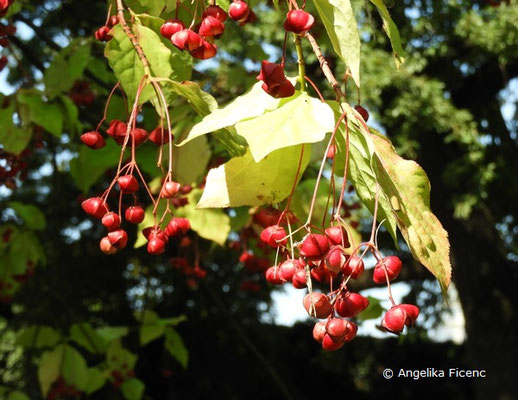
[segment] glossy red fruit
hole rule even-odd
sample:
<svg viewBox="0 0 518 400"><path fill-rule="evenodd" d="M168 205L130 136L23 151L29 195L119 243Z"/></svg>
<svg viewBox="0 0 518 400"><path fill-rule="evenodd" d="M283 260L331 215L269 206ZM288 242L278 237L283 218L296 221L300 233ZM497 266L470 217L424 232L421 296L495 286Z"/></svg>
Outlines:
<svg viewBox="0 0 518 400"><path fill-rule="evenodd" d="M299 249L300 255L307 258L311 260L319 259L323 258L329 249L329 242L326 236L319 234L309 234L304 240Z"/></svg>
<svg viewBox="0 0 518 400"><path fill-rule="evenodd" d="M294 288L298 289L302 289L307 287L307 284L306 271L302 269L300 269L295 271L292 277L291 281Z"/></svg>
<svg viewBox="0 0 518 400"><path fill-rule="evenodd" d="M239 0L232 2L229 7L228 14L233 21L243 22L246 20L249 15L250 11L250 9L247 3L243 1Z"/></svg>
<svg viewBox="0 0 518 400"><path fill-rule="evenodd" d="M322 283L326 283L330 281L331 275L327 269L322 266L317 266L319 267L312 268L311 271L311 277L317 281Z"/></svg>
<svg viewBox="0 0 518 400"><path fill-rule="evenodd" d="M360 105L356 105L354 108L361 116L365 122L367 122L369 118L369 114L367 110L361 106Z"/></svg>
<svg viewBox="0 0 518 400"><path fill-rule="evenodd" d="M314 325L313 332L313 339L319 343L322 343L324 336L326 333L326 322L324 321L319 321Z"/></svg>
<svg viewBox="0 0 518 400"><path fill-rule="evenodd" d="M242 26L246 25L247 24L252 24L256 22L257 20L257 16L253 10L251 8L250 11L246 19L245 20L240 22L239 25Z"/></svg>
<svg viewBox="0 0 518 400"><path fill-rule="evenodd" d="M205 37L214 37L218 38L223 34L225 27L221 21L215 17L208 15L202 21L199 29L198 34Z"/></svg>
<svg viewBox="0 0 518 400"><path fill-rule="evenodd" d="M125 136L127 128L127 124L125 122L118 120L112 120L109 127L106 131L107 134L113 138L120 136Z"/></svg>
<svg viewBox="0 0 518 400"><path fill-rule="evenodd" d="M341 316L345 318L351 318L355 317L367 308L369 304L369 300L365 297L360 294L356 293L348 292L344 296L337 299L334 305L336 312Z"/></svg>
<svg viewBox="0 0 518 400"><path fill-rule="evenodd" d="M98 149L103 148L106 144L106 143L103 137L99 132L95 131L90 131L92 132L87 132L81 135L80 140L87 146L93 149Z"/></svg>
<svg viewBox="0 0 518 400"><path fill-rule="evenodd" d="M147 141L147 140L149 136L146 130L139 128L134 128L130 133L131 137L129 142L128 143L129 147L133 144L133 140L136 147L137 147Z"/></svg>
<svg viewBox="0 0 518 400"><path fill-rule="evenodd" d="M118 24L119 22L118 17L117 15L113 15L109 18L108 25L110 27L112 27Z"/></svg>
<svg viewBox="0 0 518 400"><path fill-rule="evenodd" d="M152 237L148 242L147 246L147 250L149 254L156 255L162 254L165 250L166 242L157 237Z"/></svg>
<svg viewBox="0 0 518 400"><path fill-rule="evenodd" d="M303 303L306 310L310 316L315 317L320 319L324 319L333 314L333 307L330 302L328 297L322 293L312 292L304 297Z"/></svg>
<svg viewBox="0 0 518 400"><path fill-rule="evenodd" d="M403 310L404 310L407 316L405 323L406 326L412 326L415 322L420 312L419 308L417 306L410 304L400 304L399 307Z"/></svg>
<svg viewBox="0 0 518 400"><path fill-rule="evenodd" d="M337 275L345 264L347 259L344 250L341 246L333 246L328 252L325 259L325 266L329 272L333 274L333 275Z"/></svg>
<svg viewBox="0 0 518 400"><path fill-rule="evenodd" d="M158 127L152 131L149 135L149 140L155 144L159 146L169 142L172 139L174 139L174 136L167 131L169 130Z"/></svg>
<svg viewBox="0 0 518 400"><path fill-rule="evenodd" d="M382 327L391 332L396 334L402 332L406 323L407 318L407 314L404 309L399 306L395 306L388 310L382 320Z"/></svg>
<svg viewBox="0 0 518 400"><path fill-rule="evenodd" d="M287 13L286 21L285 19L283 26L288 32L292 32L299 35L303 35L309 30L310 30L314 23L314 17L310 14L302 10L292 10Z"/></svg>
<svg viewBox="0 0 518 400"><path fill-rule="evenodd" d="M292 281L293 276L297 270L303 270L304 268L304 263L300 260L292 259L291 259L284 261L279 267L281 276L284 281Z"/></svg>
<svg viewBox="0 0 518 400"><path fill-rule="evenodd" d="M216 5L212 5L208 7L207 7L205 11L202 15L202 18L206 18L207 16L211 16L217 18L220 22L224 22L227 20L228 16L226 12L220 7Z"/></svg>
<svg viewBox="0 0 518 400"><path fill-rule="evenodd" d="M171 38L172 43L179 49L182 50L192 51L202 46L203 40L197 33L190 29L184 29L174 34Z"/></svg>
<svg viewBox="0 0 518 400"><path fill-rule="evenodd" d="M339 318L332 318L327 321L326 326L326 333L335 341L351 341L356 335L357 330L357 326L353 323L348 320Z"/></svg>
<svg viewBox="0 0 518 400"><path fill-rule="evenodd" d="M323 338L322 343L322 348L327 351L335 351L341 348L345 343L346 342L342 340L340 341L335 341L326 333Z"/></svg>
<svg viewBox="0 0 518 400"><path fill-rule="evenodd" d="M384 258L377 263L374 269L373 275L373 279L375 283L379 284L383 284L387 282L387 275L390 282L397 278L402 268L402 262L398 257L394 256L389 256Z"/></svg>
<svg viewBox="0 0 518 400"><path fill-rule="evenodd" d="M108 233L107 237L109 238L111 244L117 248L122 249L126 247L128 239L128 236L125 230L121 229L119 229Z"/></svg>
<svg viewBox="0 0 518 400"><path fill-rule="evenodd" d="M357 279L364 272L364 268L365 268L363 260L359 257L358 256L354 256L349 258L345 264L342 269L342 273L347 276L351 276L352 279Z"/></svg>
<svg viewBox="0 0 518 400"><path fill-rule="evenodd" d="M142 230L143 237L144 236L148 241L155 237L156 237L163 241L167 244L168 239L168 235L158 227L148 227Z"/></svg>
<svg viewBox="0 0 518 400"><path fill-rule="evenodd" d="M278 225L272 225L263 230L260 235L260 240L272 247L276 248L285 245L287 242L286 233L284 229Z"/></svg>
<svg viewBox="0 0 518 400"><path fill-rule="evenodd" d="M82 207L85 212L90 215L98 219L100 219L108 212L108 208L102 199L98 197L93 197L95 198L90 198L82 202Z"/></svg>
<svg viewBox="0 0 518 400"><path fill-rule="evenodd" d="M266 270L265 275L267 281L272 284L276 284L279 285L284 283L285 282L282 278L280 272L280 270L278 266L272 266Z"/></svg>
<svg viewBox="0 0 518 400"><path fill-rule="evenodd" d="M120 218L117 213L113 212L107 212L102 218L102 223L109 231L113 231L119 228L121 223Z"/></svg>
<svg viewBox="0 0 518 400"><path fill-rule="evenodd" d="M181 188L181 184L173 181L166 181L162 187L161 192L161 196L164 198L171 198L175 196Z"/></svg>
<svg viewBox="0 0 518 400"><path fill-rule="evenodd" d="M253 216L253 221L258 224L265 228L272 225L276 225L280 217L281 213L279 210L272 207L260 208Z"/></svg>
<svg viewBox="0 0 518 400"><path fill-rule="evenodd" d="M173 237L180 234L185 235L190 228L190 223L188 219L184 218L173 218L168 224L165 231L168 237Z"/></svg>
<svg viewBox="0 0 518 400"><path fill-rule="evenodd" d="M118 178L118 181L119 187L122 193L127 194L133 193L137 192L139 188L139 184L136 178L132 175L123 175Z"/></svg>
<svg viewBox="0 0 518 400"><path fill-rule="evenodd" d="M171 19L164 22L160 29L160 32L163 37L170 40L172 36L176 33L181 31L181 30L185 29L185 25L184 24L181 20L177 19Z"/></svg>
<svg viewBox="0 0 518 400"><path fill-rule="evenodd" d="M125 219L130 223L135 224L139 224L144 221L145 216L145 212L143 208L139 206L132 206L127 209L125 213Z"/></svg>
<svg viewBox="0 0 518 400"><path fill-rule="evenodd" d="M340 245L347 249L350 245L347 234L346 229L341 226L334 226L326 229L325 234L329 241L330 245Z"/></svg>
<svg viewBox="0 0 518 400"><path fill-rule="evenodd" d="M190 51L190 53L193 57L198 59L203 60L209 59L215 56L217 52L217 46L207 41L203 40L201 46L194 50Z"/></svg>
<svg viewBox="0 0 518 400"><path fill-rule="evenodd" d="M100 41L102 42L106 42L112 39L112 36L108 33L110 32L110 28L108 26L104 26L100 28L95 32L95 38Z"/></svg>
<svg viewBox="0 0 518 400"><path fill-rule="evenodd" d="M326 154L326 157L330 159L334 159L336 151L336 145L334 144L332 144L329 148Z"/></svg>
<svg viewBox="0 0 518 400"><path fill-rule="evenodd" d="M112 244L110 240L107 236L106 236L101 239L100 244L100 250L105 254L110 255L115 254L118 250L118 248L113 245Z"/></svg>

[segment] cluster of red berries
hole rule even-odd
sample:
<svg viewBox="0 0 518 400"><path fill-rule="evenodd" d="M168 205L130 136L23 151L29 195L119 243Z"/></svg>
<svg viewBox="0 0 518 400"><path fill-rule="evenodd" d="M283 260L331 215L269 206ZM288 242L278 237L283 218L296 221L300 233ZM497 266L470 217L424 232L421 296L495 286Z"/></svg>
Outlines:
<svg viewBox="0 0 518 400"><path fill-rule="evenodd" d="M4 17L7 13L11 4L12 4L14 0L0 0L0 17Z"/></svg>
<svg viewBox="0 0 518 400"><path fill-rule="evenodd" d="M187 285L191 288L195 288L200 280L205 278L207 274L207 270L203 269L200 265L191 266L185 257L175 257L168 259L171 267L180 271L184 274L186 281Z"/></svg>
<svg viewBox="0 0 518 400"><path fill-rule="evenodd" d="M280 98L291 97L294 93L295 89L291 82L286 78L284 70L284 61L280 64L262 61L260 74L255 78L263 82L262 89L275 98ZM302 36L313 26L315 20L313 16L303 10L292 10L287 13L286 19L283 25L286 31Z"/></svg>
<svg viewBox="0 0 518 400"><path fill-rule="evenodd" d="M164 38L169 39L180 50L186 50L195 58L203 60L209 59L215 56L217 52L217 46L213 43L217 39L224 33L225 27L224 23L229 17L242 25L255 22L257 17L245 1L239 0L234 0L229 7L228 14L220 7L216 5L211 5L204 10L201 22L193 28L186 28L185 24L177 18L165 21L160 30L161 34Z"/></svg>
<svg viewBox="0 0 518 400"><path fill-rule="evenodd" d="M76 81L74 85L70 91L68 95L71 100L77 105L82 106L86 106L90 105L94 102L95 98L95 93L91 90L89 82L84 81Z"/></svg>
<svg viewBox="0 0 518 400"><path fill-rule="evenodd" d="M150 133L143 129L134 127L130 132L128 142L129 146L135 145L137 147L144 143L148 140L159 146L167 143L174 138L173 135L168 134L162 127L158 127ZM125 122L118 120L112 120L109 127L106 131L106 134L112 138L117 144L122 145L126 139L127 125ZM106 144L105 139L98 130L87 132L81 135L81 141L87 146L93 149L98 149L103 148Z"/></svg>
<svg viewBox="0 0 518 400"><path fill-rule="evenodd" d="M118 18L115 14L107 19L107 21L105 25L101 27L96 31L94 35L96 39L102 42L106 42L112 39L112 36L110 35L110 31L113 27L119 23Z"/></svg>
<svg viewBox="0 0 518 400"><path fill-rule="evenodd" d="M328 321L315 324L314 337L325 350L336 350L355 337L357 332L357 327L355 323L347 319L356 317L369 306L369 302L367 298L358 293L351 292L347 286L350 279L356 280L364 273L365 265L361 257L347 255L346 250L350 245L345 229L341 226L332 226L325 229L324 234L309 233L298 246L299 258L288 258L280 264L267 269L265 275L268 283L280 285L289 282L297 289L306 288L312 279L321 283L334 282L340 283L337 289L328 294L313 292L307 295L304 300L304 306L310 316ZM382 319L382 326L385 330L395 333L401 333L404 327L412 325L420 312L416 306L408 304L394 305ZM373 279L376 284L388 284L398 276L402 267L400 258L393 256L380 259L374 268ZM286 246L288 237L284 228L278 225L271 225L262 231L260 239L273 248L282 248Z"/></svg>
<svg viewBox="0 0 518 400"><path fill-rule="evenodd" d="M50 390L47 395L46 400L55 400L65 398L76 398L80 397L81 393L74 384L68 385L62 376L59 376L52 386Z"/></svg>

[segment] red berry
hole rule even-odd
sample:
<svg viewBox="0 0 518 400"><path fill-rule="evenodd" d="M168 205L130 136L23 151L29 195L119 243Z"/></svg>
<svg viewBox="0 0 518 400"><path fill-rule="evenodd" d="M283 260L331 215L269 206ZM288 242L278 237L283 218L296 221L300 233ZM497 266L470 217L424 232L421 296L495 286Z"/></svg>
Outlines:
<svg viewBox="0 0 518 400"><path fill-rule="evenodd" d="M181 188L181 184L173 181L166 181L162 187L161 192L161 196L164 198L171 198L175 196Z"/></svg>
<svg viewBox="0 0 518 400"><path fill-rule="evenodd" d="M326 333L335 341L343 341L347 342L352 340L356 336L357 330L357 326L353 323L345 319L337 318L332 318L327 321L326 328Z"/></svg>
<svg viewBox="0 0 518 400"><path fill-rule="evenodd" d="M158 227L149 227L142 230L142 233L144 236L148 241L155 237L159 238L161 240L167 243L168 239L168 235Z"/></svg>
<svg viewBox="0 0 518 400"><path fill-rule="evenodd" d="M109 19L108 26L111 27L112 27L118 24L119 23L118 16L116 15L112 15Z"/></svg>
<svg viewBox="0 0 518 400"><path fill-rule="evenodd" d="M334 159L336 151L336 145L334 144L332 144L329 148L327 152L326 157L330 159Z"/></svg>
<svg viewBox="0 0 518 400"><path fill-rule="evenodd" d="M181 50L185 50L192 51L202 46L203 40L197 33L190 29L184 29L172 35L171 40L174 45Z"/></svg>
<svg viewBox="0 0 518 400"><path fill-rule="evenodd" d="M253 217L253 221L265 228L269 226L277 224L280 217L281 213L280 211L272 207L268 207L266 208L262 208L255 213Z"/></svg>
<svg viewBox="0 0 518 400"><path fill-rule="evenodd" d="M322 293L312 292L304 297L303 303L306 310L310 316L315 317L320 319L324 319L333 314L333 307L330 302L328 297Z"/></svg>
<svg viewBox="0 0 518 400"><path fill-rule="evenodd" d="M382 320L382 327L389 331L393 333L401 333L406 323L407 318L407 314L404 309L399 306L395 306L388 310Z"/></svg>
<svg viewBox="0 0 518 400"><path fill-rule="evenodd" d="M246 20L249 15L250 11L250 9L247 3L243 1L239 0L232 2L229 7L228 14L233 21L243 22Z"/></svg>
<svg viewBox="0 0 518 400"><path fill-rule="evenodd" d="M299 249L300 251L300 255L307 258L311 260L319 259L323 258L329 249L329 242L325 235L318 234L309 234L304 240Z"/></svg>
<svg viewBox="0 0 518 400"><path fill-rule="evenodd" d="M335 341L326 333L323 338L322 343L322 348L327 351L334 351L340 349L345 343L345 341Z"/></svg>
<svg viewBox="0 0 518 400"><path fill-rule="evenodd" d="M198 48L189 52L195 58L203 60L209 59L215 56L217 52L217 46L207 41L203 40L202 45Z"/></svg>
<svg viewBox="0 0 518 400"><path fill-rule="evenodd" d="M113 245L107 235L101 239L100 244L100 250L105 254L110 255L115 254L118 250L118 248Z"/></svg>
<svg viewBox="0 0 518 400"><path fill-rule="evenodd" d="M400 304L399 307L404 310L407 316L406 320L405 321L405 325L410 326L412 326L415 322L420 312L419 308L417 306L410 304Z"/></svg>
<svg viewBox="0 0 518 400"><path fill-rule="evenodd" d="M119 249L122 249L126 247L128 239L128 235L123 229L119 229L108 233L107 237L109 238L111 244L115 247Z"/></svg>
<svg viewBox="0 0 518 400"><path fill-rule="evenodd" d="M333 226L335 227L330 227L325 230L325 234L329 241L333 245L340 245L347 249L350 245L346 231L342 226Z"/></svg>
<svg viewBox="0 0 518 400"><path fill-rule="evenodd" d="M249 23L252 24L256 22L257 20L257 16L254 11L250 9L250 11L246 19L245 20L240 22L239 25L242 26Z"/></svg>
<svg viewBox="0 0 518 400"><path fill-rule="evenodd" d="M398 257L394 256L389 256L384 258L377 263L374 269L373 275L373 279L375 283L380 284L384 284L387 280L387 275L390 282L397 278L402 268L402 262Z"/></svg>
<svg viewBox="0 0 518 400"><path fill-rule="evenodd" d="M121 192L127 194L133 193L137 192L139 188L139 184L136 178L132 175L126 175L118 177L118 182Z"/></svg>
<svg viewBox="0 0 518 400"><path fill-rule="evenodd" d="M117 213L113 212L107 212L102 218L102 224L110 231L117 230L120 226L120 218Z"/></svg>
<svg viewBox="0 0 518 400"><path fill-rule="evenodd" d="M165 248L166 242L161 239L157 237L151 237L149 241L147 246L147 250L149 254L156 255L162 254L165 250Z"/></svg>
<svg viewBox="0 0 518 400"><path fill-rule="evenodd" d="M202 15L202 18L206 18L207 16L211 16L217 18L220 22L224 22L227 20L228 16L226 12L220 7L216 5L212 5L208 7Z"/></svg>
<svg viewBox="0 0 518 400"><path fill-rule="evenodd" d="M147 141L149 135L148 134L146 130L139 128L134 128L130 133L130 140L127 145L132 145L134 140L134 143L136 147L137 147Z"/></svg>
<svg viewBox="0 0 518 400"><path fill-rule="evenodd" d="M294 288L298 289L302 289L307 287L307 282L306 271L303 269L299 269L294 272L294 273L292 277L292 284Z"/></svg>
<svg viewBox="0 0 518 400"><path fill-rule="evenodd" d="M260 240L272 247L276 248L285 245L287 242L286 233L284 229L278 225L272 225L263 230L260 236Z"/></svg>
<svg viewBox="0 0 518 400"><path fill-rule="evenodd" d="M267 281L272 284L282 284L285 282L282 278L280 272L280 270L278 266L272 266L266 270L265 275Z"/></svg>
<svg viewBox="0 0 518 400"><path fill-rule="evenodd" d="M158 127L156 129L152 131L149 135L149 140L155 144L159 146L169 142L171 140L169 139L174 139L174 137L171 133L170 135L168 131L163 129L164 128Z"/></svg>
<svg viewBox="0 0 518 400"><path fill-rule="evenodd" d="M90 198L82 202L82 207L85 212L95 218L100 219L108 212L108 207L101 198L97 197L93 198Z"/></svg>
<svg viewBox="0 0 518 400"><path fill-rule="evenodd" d="M139 206L132 206L127 209L125 213L125 220L133 224L138 224L142 222L144 220L145 216L145 212L143 208Z"/></svg>
<svg viewBox="0 0 518 400"><path fill-rule="evenodd" d="M188 219L184 218L173 218L169 223L166 228L165 234L166 233L168 237L172 237L181 234L185 235L190 228L190 223Z"/></svg>
<svg viewBox="0 0 518 400"><path fill-rule="evenodd" d="M202 21L198 33L199 35L207 37L215 37L217 38L223 34L225 27L221 21L215 17L208 15Z"/></svg>
<svg viewBox="0 0 518 400"><path fill-rule="evenodd" d="M285 29L289 32L295 33L299 35L303 35L313 26L314 22L314 17L310 14L302 10L292 10L287 13L286 19L283 25Z"/></svg>
<svg viewBox="0 0 518 400"><path fill-rule="evenodd" d="M334 275L337 275L345 264L347 259L344 250L341 246L333 246L327 254L325 261L325 266L330 273Z"/></svg>
<svg viewBox="0 0 518 400"><path fill-rule="evenodd" d="M334 305L336 312L341 316L347 318L352 318L356 316L366 309L369 304L369 300L365 297L360 294L356 293L348 292L342 297L337 299Z"/></svg>
<svg viewBox="0 0 518 400"><path fill-rule="evenodd" d="M347 276L351 276L352 279L356 279L364 272L364 268L365 268L363 260L360 257L356 256L352 256L354 257L350 257L343 267L342 269L342 273Z"/></svg>
<svg viewBox="0 0 518 400"><path fill-rule="evenodd" d="M177 19L171 19L164 22L160 29L160 32L163 37L170 40L173 35L178 32L186 28L184 24L181 20Z"/></svg>
<svg viewBox="0 0 518 400"><path fill-rule="evenodd" d="M321 266L318 266L318 267L311 269L311 277L317 281L322 283L326 283L330 281L331 276L328 270Z"/></svg>
<svg viewBox="0 0 518 400"><path fill-rule="evenodd" d="M361 116L365 122L367 122L369 118L369 114L367 110L361 106L360 105L356 105L354 108Z"/></svg>
<svg viewBox="0 0 518 400"><path fill-rule="evenodd" d="M326 333L326 322L324 321L319 321L314 325L313 332L313 337L318 343L322 343L324 336Z"/></svg>
<svg viewBox="0 0 518 400"><path fill-rule="evenodd" d="M304 263L300 260L290 260L292 259L284 261L284 262L279 266L282 279L285 281L291 281L296 271L299 270L304 269Z"/></svg>
<svg viewBox="0 0 518 400"><path fill-rule="evenodd" d="M100 28L95 32L95 38L100 41L102 42L106 42L112 39L112 36L108 33L110 32L110 28L108 26L104 26Z"/></svg>
<svg viewBox="0 0 518 400"><path fill-rule="evenodd" d="M93 149L98 149L102 148L106 145L105 141L103 137L99 132L95 131L93 131L82 134L80 138L83 143L87 146Z"/></svg>

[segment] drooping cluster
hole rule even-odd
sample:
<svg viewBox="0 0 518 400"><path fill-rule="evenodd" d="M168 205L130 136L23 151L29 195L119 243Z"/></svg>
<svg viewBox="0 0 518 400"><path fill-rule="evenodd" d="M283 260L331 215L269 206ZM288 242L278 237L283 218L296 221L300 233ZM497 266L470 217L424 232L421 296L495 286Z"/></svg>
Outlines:
<svg viewBox="0 0 518 400"><path fill-rule="evenodd" d="M95 33L94 35L96 39L102 42L106 42L112 39L112 36L110 35L110 31L113 27L119 23L118 19L119 18L115 15L112 16L107 18L106 24L98 29Z"/></svg>

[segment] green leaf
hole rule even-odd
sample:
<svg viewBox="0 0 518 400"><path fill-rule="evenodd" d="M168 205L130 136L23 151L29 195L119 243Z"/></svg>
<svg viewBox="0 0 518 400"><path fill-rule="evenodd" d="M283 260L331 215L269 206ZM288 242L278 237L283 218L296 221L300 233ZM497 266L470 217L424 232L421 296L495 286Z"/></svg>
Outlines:
<svg viewBox="0 0 518 400"><path fill-rule="evenodd" d="M96 329L96 333L104 339L108 343L125 336L129 333L129 331L128 327L122 326L118 327L107 326L99 328Z"/></svg>
<svg viewBox="0 0 518 400"><path fill-rule="evenodd" d="M246 120L235 125L237 133L245 138L249 145L251 154L256 162L261 161L265 156L278 149L305 143L315 143L323 140L326 133L332 131L334 127L334 117L333 112L329 106L319 100L310 97L305 93L301 93L280 104L279 108L265 113L259 117Z"/></svg>
<svg viewBox="0 0 518 400"><path fill-rule="evenodd" d="M178 182L185 184L189 184L198 183L205 174L209 162L212 154L206 137L200 137L179 148L176 145L173 149L173 178ZM196 163L192 161L196 159Z"/></svg>
<svg viewBox="0 0 518 400"><path fill-rule="evenodd" d="M92 368L88 368L87 375L87 383L85 389L86 394L89 395L93 393L103 387L107 379L106 374L102 372L99 368L94 367Z"/></svg>
<svg viewBox="0 0 518 400"><path fill-rule="evenodd" d="M30 347L39 348L50 347L54 347L61 339L61 335L57 331L52 328L47 326L38 325L28 327L20 331L19 335L16 340L17 345L30 348Z"/></svg>
<svg viewBox="0 0 518 400"><path fill-rule="evenodd" d="M108 365L111 370L133 370L137 360L137 356L129 351L123 348L121 344L120 340L113 340L107 350L106 358Z"/></svg>
<svg viewBox="0 0 518 400"><path fill-rule="evenodd" d="M312 198L316 181L315 177L299 183L296 188L292 201L291 209L300 221L306 221L308 217ZM311 223L316 224L321 224L324 218L325 210L328 209L328 197L331 190L330 184L328 180L321 180L318 190L314 209L313 211ZM329 214L327 218L329 219Z"/></svg>
<svg viewBox="0 0 518 400"><path fill-rule="evenodd" d="M430 209L430 183L425 172L416 162L401 158L396 152L390 141L380 134L375 133L370 136L376 148L375 165L379 172L379 181L384 191L390 199L394 212L397 216L397 224L414 257L422 264L438 279L444 293L447 289L451 279L451 268L449 251L450 247L447 233L442 226L440 222Z"/></svg>
<svg viewBox="0 0 518 400"><path fill-rule="evenodd" d="M159 338L164 334L165 327L160 325L152 324L146 324L140 326L139 332L140 344L143 346L150 342Z"/></svg>
<svg viewBox="0 0 518 400"><path fill-rule="evenodd" d="M59 138L61 136L63 128L63 117L61 108L57 105L48 103L43 100L41 93L30 92L19 92L17 96L18 102L26 107L29 115L29 119L34 123L42 127L50 133Z"/></svg>
<svg viewBox="0 0 518 400"><path fill-rule="evenodd" d="M187 367L189 355L187 350L179 334L173 328L169 327L165 329L165 347L171 356L174 358L185 368Z"/></svg>
<svg viewBox="0 0 518 400"><path fill-rule="evenodd" d="M360 39L357 24L351 4L350 0L314 0L315 5L328 34L332 45L336 53L346 64L349 68L356 85L360 88Z"/></svg>
<svg viewBox="0 0 518 400"><path fill-rule="evenodd" d="M135 100L139 84L140 84L145 73L144 67L137 53L128 37L123 31L119 24L114 27L111 31L112 38L108 43L105 50L105 54L108 59L110 65L128 96L131 104ZM185 65L185 55L180 55L178 50L172 52L162 41L160 36L156 32L149 28L136 23L133 26L134 33L139 37L139 42L148 61L152 76L156 78L179 79L184 75ZM142 92L139 103L143 103L148 100L156 98L156 96L151 85L147 85ZM176 69L173 69L173 62ZM171 54L175 54L174 59Z"/></svg>
<svg viewBox="0 0 518 400"><path fill-rule="evenodd" d="M199 202L203 192L201 189L193 189L191 193L187 196L189 203L175 212L175 215L189 219L191 225L191 229L198 233L203 239L211 240L220 245L223 246L227 239L231 229L230 217L222 210L214 209L197 209L196 206Z"/></svg>
<svg viewBox="0 0 518 400"><path fill-rule="evenodd" d="M168 87L177 94L182 96L187 99L189 103L192 107L199 115L204 116L208 115L218 107L216 100L208 93L203 91L197 83L189 81L177 82L169 80L167 88Z"/></svg>
<svg viewBox="0 0 518 400"><path fill-rule="evenodd" d="M130 9L136 13L147 13L153 15L159 15L166 6L166 0L126 0L125 3Z"/></svg>
<svg viewBox="0 0 518 400"><path fill-rule="evenodd" d="M11 153L18 156L26 147L31 139L32 132L29 128L21 129L15 126L13 120L13 116L15 109L14 104L12 104L8 107L0 110L0 144L4 151Z"/></svg>
<svg viewBox="0 0 518 400"><path fill-rule="evenodd" d="M108 169L117 165L118 163L120 152L120 147L114 141L109 140L104 148L96 150L89 149L85 146L82 146L78 157L70 161L70 174L78 187L86 194L90 189L104 173Z"/></svg>
<svg viewBox="0 0 518 400"><path fill-rule="evenodd" d="M126 380L122 383L121 388L122 393L125 399L130 400L139 400L141 399L145 389L145 386L143 382L135 378L130 379Z"/></svg>
<svg viewBox="0 0 518 400"><path fill-rule="evenodd" d="M299 180L308 163L311 151L309 145L299 145L274 151L257 164L249 151L242 157L233 158L225 164L209 171L204 192L197 206L198 208L252 206L277 203L285 199L289 194L293 186L300 160L302 146L304 146L304 150L300 169Z"/></svg>
<svg viewBox="0 0 518 400"><path fill-rule="evenodd" d="M46 226L46 222L44 214L35 206L30 204L25 204L18 202L13 201L8 203L8 206L14 210L24 221L26 226L30 229L37 230L43 230Z"/></svg>
<svg viewBox="0 0 518 400"><path fill-rule="evenodd" d="M377 8L383 21L383 27L386 33L390 40L397 67L404 63L405 52L402 46L400 36L398 29L396 25L390 16L389 12L384 3L383 0L370 0Z"/></svg>
<svg viewBox="0 0 518 400"><path fill-rule="evenodd" d="M64 109L64 113L66 120L66 128L72 137L82 131L82 125L78 118L79 116L79 111L77 107L69 97L64 95L58 96L62 104Z"/></svg>
<svg viewBox="0 0 518 400"><path fill-rule="evenodd" d="M48 392L53 384L57 379L60 375L61 367L63 359L64 351L64 345L62 345L57 347L51 351L44 352L40 360L38 367L38 377L43 397L46 397Z"/></svg>
<svg viewBox="0 0 518 400"><path fill-rule="evenodd" d="M370 296L368 296L369 304L367 308L356 317L360 320L366 320L375 319L379 318L382 314L384 310L380 303L381 303L380 299L375 298Z"/></svg>
<svg viewBox="0 0 518 400"><path fill-rule="evenodd" d="M86 388L88 381L88 368L85 360L81 354L77 350L70 346L65 345L65 349L63 355L62 374L65 381L70 385L75 385L80 392Z"/></svg>
<svg viewBox="0 0 518 400"><path fill-rule="evenodd" d="M20 391L12 391L7 398L7 400L30 400L30 398L24 393Z"/></svg>
<svg viewBox="0 0 518 400"><path fill-rule="evenodd" d="M349 149L349 167L348 178L354 187L360 199L373 215L374 209L377 190L378 190L378 222L384 221L384 225L393 238L397 247L397 224L396 217L392 210L390 199L378 185L379 178L376 170L374 166L374 158L375 148L367 130L363 126L359 124L350 106L344 103L342 106L347 111L348 115ZM346 133L344 124L341 124L336 137L337 149L335 156L335 173L339 176L343 176L344 171L346 148ZM337 102L328 102L335 111L335 115L337 120L341 114Z"/></svg>
<svg viewBox="0 0 518 400"><path fill-rule="evenodd" d="M70 338L80 345L93 354L97 354L104 353L108 343L99 333L95 331L89 323L77 323L72 325L70 329Z"/></svg>
<svg viewBox="0 0 518 400"><path fill-rule="evenodd" d="M194 126L188 136L179 146L183 145L197 137L219 130L226 127L232 126L243 120L260 116L267 110L272 110L277 108L281 100L276 99L269 95L261 88L262 83L258 82L248 92L243 95L238 97L230 103L224 107L213 111L209 114L200 122Z"/></svg>
<svg viewBox="0 0 518 400"><path fill-rule="evenodd" d="M62 93L68 92L73 86L76 80L81 78L91 56L91 47L89 43L85 43L75 40L68 46L59 52L50 65L45 71L44 76L44 81L46 90L46 94L52 98Z"/></svg>
<svg viewBox="0 0 518 400"><path fill-rule="evenodd" d="M44 260L44 256L42 253L41 245L37 237L30 231L25 231L17 235L11 240L11 244L8 255L8 260L10 271L12 275L19 275L24 274L29 266L35 266L40 260Z"/></svg>

